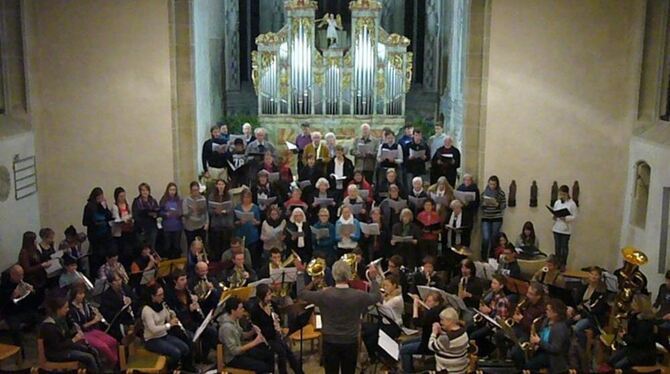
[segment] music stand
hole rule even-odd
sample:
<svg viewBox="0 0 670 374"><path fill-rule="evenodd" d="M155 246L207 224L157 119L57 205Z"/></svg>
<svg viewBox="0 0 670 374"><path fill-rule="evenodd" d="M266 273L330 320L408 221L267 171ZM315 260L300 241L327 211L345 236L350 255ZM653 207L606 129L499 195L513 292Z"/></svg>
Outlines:
<svg viewBox="0 0 670 374"><path fill-rule="evenodd" d="M303 364L303 329L310 321L315 308L313 304L296 303L286 307L285 311L286 311L289 317L289 330L287 335L289 336L298 331L300 332L299 360L301 368Z"/></svg>
<svg viewBox="0 0 670 374"><path fill-rule="evenodd" d="M395 326L398 330L402 332L402 327L395 322L392 317L385 313L384 308L380 308L377 304L375 307L379 319L378 323L379 327L377 345L387 354L384 356L378 354L379 361L382 361L382 357L386 358L387 356L397 362L399 358L399 344L386 333L382 330L383 320L386 320L391 326ZM373 373L376 373L378 363L375 363ZM392 364L387 366L393 366Z"/></svg>
<svg viewBox="0 0 670 374"><path fill-rule="evenodd" d="M297 282L297 268L293 267L284 267L280 268L270 269L270 278L274 284L275 283L280 282L283 289L284 284L289 283L293 283Z"/></svg>

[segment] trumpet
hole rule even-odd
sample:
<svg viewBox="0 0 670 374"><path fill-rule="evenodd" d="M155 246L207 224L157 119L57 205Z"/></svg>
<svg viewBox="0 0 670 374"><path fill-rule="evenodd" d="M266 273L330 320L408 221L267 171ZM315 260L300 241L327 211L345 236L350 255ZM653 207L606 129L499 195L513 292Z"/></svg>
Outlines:
<svg viewBox="0 0 670 374"><path fill-rule="evenodd" d="M163 302L162 304L165 310L166 309L168 313L168 315L170 320L174 318L176 319L176 313L172 310L169 307L166 302ZM181 329L184 334L186 334L186 330L185 328L179 319L177 319L177 326Z"/></svg>
<svg viewBox="0 0 670 374"><path fill-rule="evenodd" d="M513 314L520 314L522 315L525 311L527 307L528 302L527 298L524 297L517 305L515 309ZM510 326L514 326L516 323L512 317L510 317L505 320L506 324Z"/></svg>
<svg viewBox="0 0 670 374"><path fill-rule="evenodd" d="M19 292L19 296L16 296L18 297L12 299L13 303L16 304L25 298L30 294L34 292L34 287L28 283L22 280L19 283L16 288Z"/></svg>
<svg viewBox="0 0 670 374"><path fill-rule="evenodd" d="M475 324L479 324L483 322L484 321L484 317L480 313L478 308L477 310L479 313L475 313L473 317L473 320ZM483 307L481 306L486 306L486 304L484 302L480 301L479 308Z"/></svg>

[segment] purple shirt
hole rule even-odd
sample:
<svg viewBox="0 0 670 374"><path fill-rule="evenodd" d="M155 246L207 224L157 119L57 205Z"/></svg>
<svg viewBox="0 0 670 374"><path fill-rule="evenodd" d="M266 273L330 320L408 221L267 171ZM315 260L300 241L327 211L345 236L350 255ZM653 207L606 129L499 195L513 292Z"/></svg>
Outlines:
<svg viewBox="0 0 670 374"><path fill-rule="evenodd" d="M172 232L180 231L183 229L181 217L182 215L182 205L181 200L175 199L167 200L161 205L160 217L163 217L162 225L165 231Z"/></svg>
<svg viewBox="0 0 670 374"><path fill-rule="evenodd" d="M302 133L296 137L296 145L300 151L303 151L306 146L310 143L311 143L311 135L306 135Z"/></svg>

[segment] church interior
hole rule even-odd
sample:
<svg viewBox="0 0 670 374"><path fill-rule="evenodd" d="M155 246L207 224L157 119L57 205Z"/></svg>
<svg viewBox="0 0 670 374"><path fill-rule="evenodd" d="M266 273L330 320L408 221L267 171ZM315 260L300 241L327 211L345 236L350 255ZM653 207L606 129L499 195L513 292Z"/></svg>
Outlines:
<svg viewBox="0 0 670 374"><path fill-rule="evenodd" d="M381 303L350 324L358 326L353 370L340 372L531 373L670 372L670 0L0 0L0 372L133 372L196 372L239 373L268 372L242 361L247 348L231 349L226 324L240 325L232 299L245 303L269 291L282 310L276 313L277 342L246 343L266 348L275 361L269 372L335 373L331 367L332 317L317 301L313 312L300 297L304 289L338 288L342 262L351 265L349 287L372 293L377 279L384 290ZM68 343L96 352L51 354L52 325ZM465 331L468 366L459 367L451 352L457 340L451 330ZM189 353L176 358L155 340L178 336ZM198 276L212 289L186 292L185 312L179 309L182 276L199 287ZM117 277L122 296L119 313L104 311L106 292L114 293ZM397 289L401 310L395 322L381 311L393 298ZM431 324L423 325L436 295L447 305ZM89 305L99 320L81 325L71 318ZM179 191L178 220L162 209L171 202L170 186ZM493 285L502 281L510 306L500 307ZM529 318L537 292L544 296L538 318ZM482 282L478 297L470 286L470 276ZM565 344L557 348L559 331L565 324ZM70 307L60 326L61 300ZM592 310L589 300L603 305L602 316ZM118 260L125 278L109 270ZM236 241L246 263L237 263ZM323 238L316 229L330 220ZM308 310L309 322L294 328ZM320 172L303 177L303 167ZM375 139L365 155L366 138ZM83 283L84 302L76 297ZM290 359L299 356L299 371Z"/></svg>

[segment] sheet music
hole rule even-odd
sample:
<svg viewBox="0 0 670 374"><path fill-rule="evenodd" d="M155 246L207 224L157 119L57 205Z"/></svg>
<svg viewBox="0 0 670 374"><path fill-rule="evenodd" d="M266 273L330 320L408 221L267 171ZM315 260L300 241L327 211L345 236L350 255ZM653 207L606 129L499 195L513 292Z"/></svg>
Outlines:
<svg viewBox="0 0 670 374"><path fill-rule="evenodd" d="M380 235L380 228L378 223L372 223L368 224L364 223L360 223L361 232L364 234L369 235Z"/></svg>
<svg viewBox="0 0 670 374"><path fill-rule="evenodd" d="M312 185L311 181L309 180L298 181L298 185L301 190L306 188Z"/></svg>
<svg viewBox="0 0 670 374"><path fill-rule="evenodd" d="M239 210L235 210L235 214L236 218L237 218L244 223L253 221L255 217L253 212L244 212Z"/></svg>
<svg viewBox="0 0 670 374"><path fill-rule="evenodd" d="M325 206L329 206L333 204L334 202L335 201L331 198L315 198L314 201L315 204L322 207Z"/></svg>
<svg viewBox="0 0 670 374"><path fill-rule="evenodd" d="M298 274L297 273L297 268L293 267L286 267L282 268L276 268L270 269L270 281L274 283L281 283L283 278L283 283L293 283L297 281Z"/></svg>
<svg viewBox="0 0 670 374"><path fill-rule="evenodd" d="M215 201L208 201L209 205L214 208L217 213L221 213L224 211L229 211L233 209L232 201L217 202Z"/></svg>
<svg viewBox="0 0 670 374"><path fill-rule="evenodd" d="M365 189L359 189L359 195L364 201L368 200L369 196L369 190Z"/></svg>
<svg viewBox="0 0 670 374"><path fill-rule="evenodd" d="M361 203L358 203L354 204L344 204L349 206L353 214L356 215L360 214L361 210L363 209L363 205Z"/></svg>
<svg viewBox="0 0 670 374"><path fill-rule="evenodd" d="M372 143L357 143L357 149L358 153L360 156L364 156L373 154Z"/></svg>
<svg viewBox="0 0 670 374"><path fill-rule="evenodd" d="M268 174L268 180L270 183L274 183L278 181L279 181L280 175L280 173L278 172L273 172Z"/></svg>
<svg viewBox="0 0 670 374"><path fill-rule="evenodd" d="M199 338L209 324L211 320L213 315L214 309L212 309L207 315L201 324L197 329L192 340L194 344Z"/></svg>
<svg viewBox="0 0 670 374"><path fill-rule="evenodd" d="M392 235L392 241L393 241L397 243L402 243L411 242L416 239L412 236L402 236Z"/></svg>
<svg viewBox="0 0 670 374"><path fill-rule="evenodd" d="M402 199L398 200L386 199L386 203L393 209L395 213L399 213L402 209L407 208L407 201Z"/></svg>
<svg viewBox="0 0 670 374"><path fill-rule="evenodd" d="M60 260L60 258L51 258L51 259L47 261L48 265L45 269L46 274L47 272L47 277L51 278L52 277L56 276L62 270L62 266Z"/></svg>
<svg viewBox="0 0 670 374"><path fill-rule="evenodd" d="M426 154L425 150L414 150L410 148L409 151L409 157L412 158L422 159Z"/></svg>
<svg viewBox="0 0 670 374"><path fill-rule="evenodd" d="M257 197L258 205L264 208L272 204L276 201L277 197L271 197L267 198Z"/></svg>
<svg viewBox="0 0 670 374"><path fill-rule="evenodd" d="M291 151L298 151L298 147L297 145L292 143L288 141L285 142L288 150Z"/></svg>
<svg viewBox="0 0 670 374"><path fill-rule="evenodd" d="M472 308L472 310L475 314L479 314L480 315L487 321L498 328L501 328L501 325L494 319L474 308Z"/></svg>
<svg viewBox="0 0 670 374"><path fill-rule="evenodd" d="M157 269L153 268L155 269L146 270L142 273L142 277L140 281L140 285L145 285L149 283L153 280L155 279L155 274L156 276Z"/></svg>
<svg viewBox="0 0 670 374"><path fill-rule="evenodd" d="M378 346L390 356L395 360L398 361L399 357L400 348L399 343L394 340L381 329L379 329Z"/></svg>
<svg viewBox="0 0 670 374"><path fill-rule="evenodd" d="M322 328L322 319L320 314L315 314L316 323L314 324L316 325L315 328L317 330L321 330Z"/></svg>
<svg viewBox="0 0 670 374"><path fill-rule="evenodd" d="M384 148L381 153L382 159L387 160L393 162L398 158L398 150L393 150Z"/></svg>
<svg viewBox="0 0 670 374"><path fill-rule="evenodd" d="M352 235L355 231L355 226L352 224L340 224L342 225L338 226L338 233L340 237L344 235L343 234L347 233L350 235Z"/></svg>
<svg viewBox="0 0 670 374"><path fill-rule="evenodd" d="M476 195L475 192L468 192L460 191L456 190L455 192L454 190L454 197L462 202L466 204L475 200Z"/></svg>
<svg viewBox="0 0 670 374"><path fill-rule="evenodd" d="M418 208L422 208L426 198L422 197L420 197L408 196L408 199L413 206Z"/></svg>
<svg viewBox="0 0 670 374"><path fill-rule="evenodd" d="M225 144L212 143L212 151L215 152L220 153L224 153L226 152L228 148L228 144L224 143Z"/></svg>
<svg viewBox="0 0 670 374"><path fill-rule="evenodd" d="M316 239L318 240L330 237L330 233L328 228L317 228L313 226L311 226L311 230Z"/></svg>

